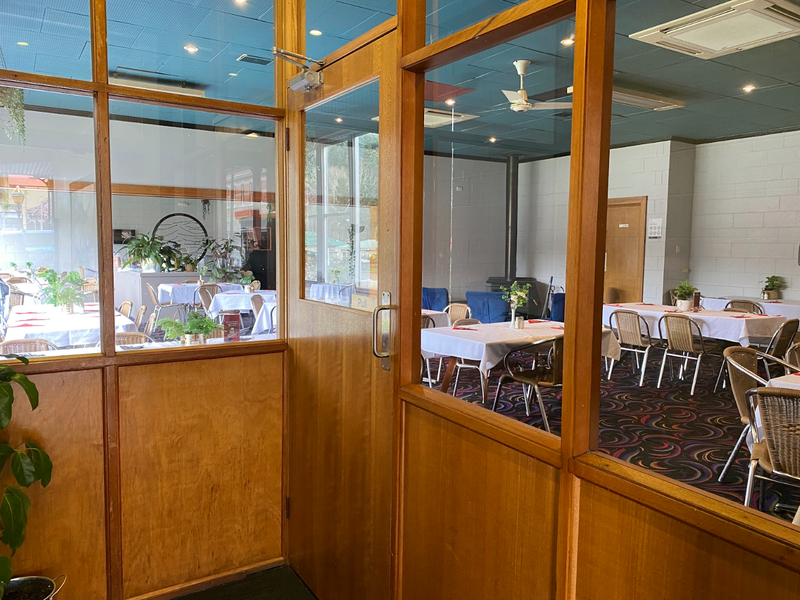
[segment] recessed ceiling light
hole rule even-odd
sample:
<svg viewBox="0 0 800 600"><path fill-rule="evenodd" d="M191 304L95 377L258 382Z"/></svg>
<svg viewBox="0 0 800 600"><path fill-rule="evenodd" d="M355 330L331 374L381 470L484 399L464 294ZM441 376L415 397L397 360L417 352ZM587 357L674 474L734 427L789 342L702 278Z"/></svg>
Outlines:
<svg viewBox="0 0 800 600"><path fill-rule="evenodd" d="M27 42L21 41L16 43L18 44L16 45L21 46L27 46L30 44Z"/></svg>
<svg viewBox="0 0 800 600"><path fill-rule="evenodd" d="M574 35L571 36L562 40L561 41L560 43L565 46L570 46L574 44L575 42Z"/></svg>
<svg viewBox="0 0 800 600"><path fill-rule="evenodd" d="M455 103L456 103L454 99L447 99L445 102L446 105L451 107L455 105Z"/></svg>
<svg viewBox="0 0 800 600"><path fill-rule="evenodd" d="M197 47L191 44L184 46L184 49L188 52L192 54L196 53L198 51Z"/></svg>
<svg viewBox="0 0 800 600"><path fill-rule="evenodd" d="M238 4L245 4L246 2L246 0L236 0L234 1Z"/></svg>
<svg viewBox="0 0 800 600"><path fill-rule="evenodd" d="M231 73L227 74L231 77L235 77L239 75L236 73L231 72Z"/></svg>
<svg viewBox="0 0 800 600"><path fill-rule="evenodd" d="M756 89L756 86L752 85L753 84L750 84L746 85L742 88L743 90L744 91L748 93Z"/></svg>
<svg viewBox="0 0 800 600"><path fill-rule="evenodd" d="M491 143L495 143L497 140L497 138L493 137L491 137L487 140Z"/></svg>
<svg viewBox="0 0 800 600"><path fill-rule="evenodd" d="M336 117L338 118L335 118L335 122L340 123L344 122L342 121L344 120L340 117Z"/></svg>
<svg viewBox="0 0 800 600"><path fill-rule="evenodd" d="M254 132L252 132L245 135L248 137L256 137L254 138L260 137L258 133Z"/></svg>
<svg viewBox="0 0 800 600"><path fill-rule="evenodd" d="M322 34L321 30L313 29L309 31L310 35L315 36L321 36Z"/></svg>

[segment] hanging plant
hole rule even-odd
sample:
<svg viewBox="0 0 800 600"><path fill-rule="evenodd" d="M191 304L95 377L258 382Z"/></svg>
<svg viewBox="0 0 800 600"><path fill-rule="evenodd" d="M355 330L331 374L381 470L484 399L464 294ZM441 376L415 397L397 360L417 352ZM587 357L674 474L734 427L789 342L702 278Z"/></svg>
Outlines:
<svg viewBox="0 0 800 600"><path fill-rule="evenodd" d="M208 199L203 199L202 202L202 217L205 219L208 215L210 211L210 200Z"/></svg>
<svg viewBox="0 0 800 600"><path fill-rule="evenodd" d="M0 87L0 106L4 107L7 114L2 120L3 124L3 128L8 138L12 140L16 136L24 147L26 141L25 128L24 90L18 88Z"/></svg>

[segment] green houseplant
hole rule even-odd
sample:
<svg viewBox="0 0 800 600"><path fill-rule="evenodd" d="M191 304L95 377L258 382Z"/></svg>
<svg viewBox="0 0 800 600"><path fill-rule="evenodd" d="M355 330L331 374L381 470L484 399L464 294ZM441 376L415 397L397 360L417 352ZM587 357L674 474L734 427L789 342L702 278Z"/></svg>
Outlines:
<svg viewBox="0 0 800 600"><path fill-rule="evenodd" d="M42 288L42 298L45 303L60 307L67 313L72 313L76 304L82 306L84 305L85 294L82 289L86 282L77 271L72 271L68 272L63 275L58 275L53 269L46 269L39 276L50 284Z"/></svg>
<svg viewBox="0 0 800 600"><path fill-rule="evenodd" d="M5 87L0 87L0 107L3 107L7 113L7 118L1 119L6 136L11 140L16 136L19 140L21 145L24 146L26 141L25 117L24 94L24 90L19 88Z"/></svg>
<svg viewBox="0 0 800 600"><path fill-rule="evenodd" d="M774 275L765 278L762 289L761 298L767 300L771 300L780 298L780 293L786 286L786 282L784 278L780 276Z"/></svg>
<svg viewBox="0 0 800 600"><path fill-rule="evenodd" d="M12 558L25 539L25 534L31 502L21 487L26 489L38 481L43 487L47 487L51 480L53 466L50 457L38 444L26 440L13 447L5 440L0 444L0 472L10 461L10 470L17 485L7 484L2 491L0 508L1 542L10 548ZM7 365L0 365L0 429L5 429L11 421L14 398L13 383L19 386L26 395L33 411L37 408L39 403L39 395L36 386L23 374L19 373ZM11 579L12 573L10 557L0 555L0 599ZM6 355L28 365L28 359L15 355Z"/></svg>
<svg viewBox="0 0 800 600"><path fill-rule="evenodd" d="M127 260L123 263L123 267L128 267L135 263L142 267L144 271L153 271L157 270L172 271L177 270L185 264L185 254L169 243L163 237L153 234L149 235L143 233L129 240L119 252L127 251Z"/></svg>
<svg viewBox="0 0 800 600"><path fill-rule="evenodd" d="M677 307L679 311L685 312L690 310L694 293L699 290L690 284L688 280L684 280L677 285L674 292L677 300Z"/></svg>
<svg viewBox="0 0 800 600"><path fill-rule="evenodd" d="M204 344L207 336L210 336L213 332L222 329L219 325L215 323L211 317L206 316L199 312L193 311L188 314L187 322L167 318L159 320L157 324L164 332L166 339L182 339L185 345L193 345Z"/></svg>
<svg viewBox="0 0 800 600"><path fill-rule="evenodd" d="M514 328L516 325L516 315L515 313L517 308L527 303L528 295L531 285L530 283L521 285L515 280L510 287L500 286L500 289L503 293L502 299L509 303L511 310L511 322L510 327Z"/></svg>

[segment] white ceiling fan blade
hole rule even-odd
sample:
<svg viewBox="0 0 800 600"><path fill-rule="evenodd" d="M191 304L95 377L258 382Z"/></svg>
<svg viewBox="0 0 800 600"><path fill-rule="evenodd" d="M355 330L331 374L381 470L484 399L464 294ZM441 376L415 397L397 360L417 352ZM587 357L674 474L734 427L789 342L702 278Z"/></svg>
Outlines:
<svg viewBox="0 0 800 600"><path fill-rule="evenodd" d="M502 90L502 91L508 100L513 103L525 102L525 99L520 95L518 91L514 91Z"/></svg>
<svg viewBox="0 0 800 600"><path fill-rule="evenodd" d="M572 102L540 102L538 103L534 103L531 108L534 110L548 110L571 109L572 107Z"/></svg>

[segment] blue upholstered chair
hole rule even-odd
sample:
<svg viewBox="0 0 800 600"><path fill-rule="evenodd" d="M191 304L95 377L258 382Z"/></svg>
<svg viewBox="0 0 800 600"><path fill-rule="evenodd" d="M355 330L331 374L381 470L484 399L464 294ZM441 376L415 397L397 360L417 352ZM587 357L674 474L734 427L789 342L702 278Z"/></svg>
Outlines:
<svg viewBox="0 0 800 600"><path fill-rule="evenodd" d="M422 309L426 310L443 311L449 302L449 296L447 288L432 288L422 287Z"/></svg>
<svg viewBox="0 0 800 600"><path fill-rule="evenodd" d="M553 321L564 322L565 306L565 293L554 293L552 296L550 318Z"/></svg>
<svg viewBox="0 0 800 600"><path fill-rule="evenodd" d="M482 323L488 323L503 322L508 320L510 316L510 308L509 303L502 299L503 292L487 292L467 291L466 294L467 303L471 310L471 316L477 319Z"/></svg>

